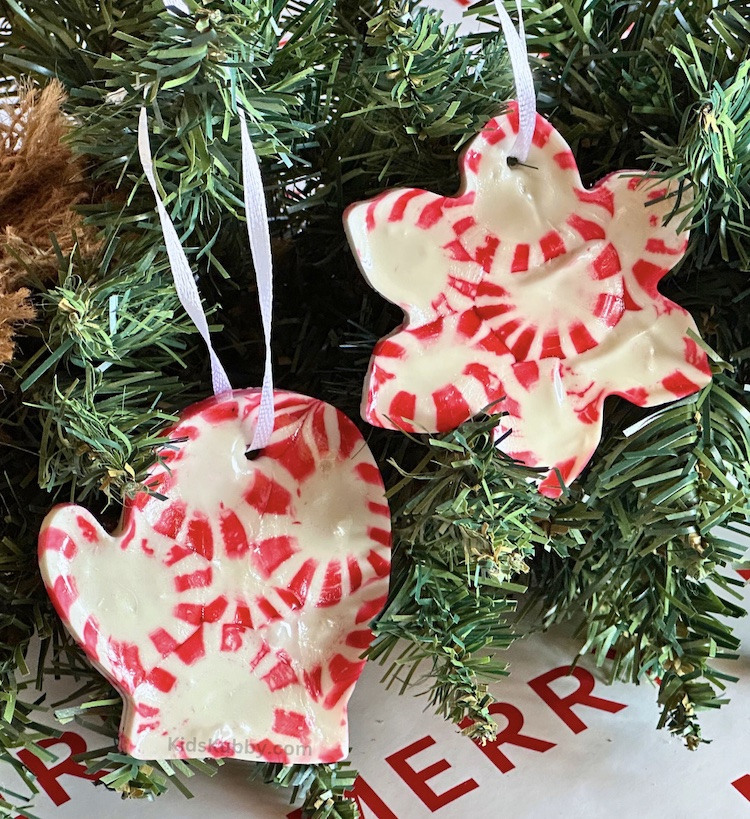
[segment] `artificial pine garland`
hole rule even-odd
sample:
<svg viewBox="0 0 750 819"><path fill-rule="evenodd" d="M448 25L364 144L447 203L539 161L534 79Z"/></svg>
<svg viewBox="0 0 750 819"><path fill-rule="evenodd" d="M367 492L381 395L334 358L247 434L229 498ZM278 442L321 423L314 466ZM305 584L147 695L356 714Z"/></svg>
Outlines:
<svg viewBox="0 0 750 819"><path fill-rule="evenodd" d="M87 227L56 238L57 279L44 279L30 256L20 258L37 319L18 329L16 358L0 369L0 489L3 501L0 564L1 757L17 766L8 751L55 733L38 722L35 686L51 675L70 676L75 693L59 718L89 724L110 737L86 759L110 787L130 796L158 794L197 772L216 773L217 763L133 760L114 750L120 700L69 641L47 601L36 567L36 538L41 520L55 500L83 500L115 524L122 499L134 492L149 465L159 430L183 407L208 391L207 362L172 287L157 218L135 155L138 110L144 100L153 110L155 162L167 206L193 263L219 336L217 345L237 384L259 383L262 358L251 271L242 240L237 104L245 108L269 192L279 285L275 349L279 386L326 398L353 417L372 343L399 322L398 312L364 286L346 247L340 219L344 206L394 185L413 185L451 195L457 187L456 153L512 93L512 82L492 6L478 3L469 12L486 20L488 33L460 35L434 13L403 1L191 0L188 14L165 10L161 0L1 0L0 54L7 92L28 76L43 87L56 77L66 89L67 144L82 160L90 201L77 207ZM692 185L692 198L675 217L693 226L687 257L663 284L664 293L691 311L713 355L714 381L699 394L651 412L611 398L601 445L584 476L557 502L536 494L526 469L501 456L491 444L492 418L474 420L449 435L428 439L370 430L370 444L386 474L394 517L394 565L389 603L377 622L370 658L390 663L389 677L404 689L423 672L434 708L478 739L494 735L487 684L506 672L499 651L519 634L574 617L580 625L582 646L616 678L660 680L661 722L695 748L701 740L697 711L722 704L727 676L712 668L713 660L734 655L738 645L726 620L743 614L729 565L742 557L726 531L743 531L749 511L750 414L744 386L747 381L750 159L750 17L748 3L534 0L523 5L541 108L572 146L586 183L622 167L640 167ZM261 765L259 775L300 792L309 816L354 816L356 809L343 795L355 776L347 767ZM30 640L40 638L38 679L24 682ZM510 615L519 602L526 616L514 625Z"/></svg>

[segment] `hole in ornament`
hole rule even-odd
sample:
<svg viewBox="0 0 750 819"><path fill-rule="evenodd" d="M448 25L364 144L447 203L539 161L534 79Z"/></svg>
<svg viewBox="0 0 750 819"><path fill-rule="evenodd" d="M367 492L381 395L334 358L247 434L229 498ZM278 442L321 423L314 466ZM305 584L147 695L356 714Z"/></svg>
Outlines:
<svg viewBox="0 0 750 819"><path fill-rule="evenodd" d="M538 170L538 166L532 165L526 162L522 162L521 160L515 157L509 156L507 159L507 163L509 167L514 167L518 166L534 170Z"/></svg>
<svg viewBox="0 0 750 819"><path fill-rule="evenodd" d="M245 453L245 456L247 460L251 461L255 460L261 455L263 451L262 449L251 450L247 449Z"/></svg>

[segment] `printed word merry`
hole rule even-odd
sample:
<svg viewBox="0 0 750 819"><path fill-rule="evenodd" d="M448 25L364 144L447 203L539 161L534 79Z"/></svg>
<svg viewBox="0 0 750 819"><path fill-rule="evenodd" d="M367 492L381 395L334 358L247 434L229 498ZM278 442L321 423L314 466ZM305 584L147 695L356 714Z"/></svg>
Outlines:
<svg viewBox="0 0 750 819"><path fill-rule="evenodd" d="M563 666L551 670L527 682L534 692L574 734L582 733L588 727L573 708L579 705L615 714L625 708L625 704L593 695L595 680L592 674L583 668ZM432 736L426 735L388 756L385 760L428 810L434 813L480 787L472 777L446 790L439 790L431 781L452 767L447 760L441 759L419 770L409 760L437 743ZM495 740L484 745L473 743L502 774L511 771L515 766L504 750L505 746L516 746L543 753L555 747L555 743L523 733L524 717L520 709L510 703L498 702L489 708L491 715L504 717L508 724L498 732ZM355 798L363 816L371 815L379 819L400 819L363 777L359 776L349 794ZM563 677L570 677L577 682L577 687L572 693L562 696L553 691L552 684ZM287 815L287 819L301 819L302 813L299 809ZM472 722L466 718L460 724L461 729L469 727ZM365 806L370 810L369 815L364 812Z"/></svg>

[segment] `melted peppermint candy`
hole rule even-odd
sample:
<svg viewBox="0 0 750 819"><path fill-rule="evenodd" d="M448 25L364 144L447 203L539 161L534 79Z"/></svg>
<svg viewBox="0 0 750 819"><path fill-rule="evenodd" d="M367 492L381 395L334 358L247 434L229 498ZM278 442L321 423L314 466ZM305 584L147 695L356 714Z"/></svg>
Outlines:
<svg viewBox="0 0 750 819"><path fill-rule="evenodd" d="M126 506L120 528L110 536L83 507L57 506L45 520L39 540L40 565L46 587L65 625L93 662L124 696L120 748L137 758L232 757L288 763L333 762L348 753L347 703L364 663L359 657L372 638L368 625L385 603L390 563L390 517L379 470L355 425L333 407L310 397L275 391L275 430L268 446L252 461L245 456L259 406L260 391L246 390L215 397L189 408L170 431L148 480L149 487L168 499L141 492Z"/></svg>
<svg viewBox="0 0 750 819"><path fill-rule="evenodd" d="M507 115L492 119L461 156L462 188L456 197L443 197L420 189L396 189L348 209L344 224L362 271L373 288L403 309L407 320L374 348L363 396L362 416L374 426L411 431L449 431L501 398L503 415L498 433L510 432L499 444L508 454L530 466L550 468L539 489L553 498L561 493L556 467L566 485L582 471L601 438L603 399L615 393L640 406L653 406L694 393L711 380L706 356L687 332L698 333L689 313L657 292L658 282L686 252L687 234L676 234L679 217L663 225L675 202L666 187L632 171L609 175L590 190L583 188L573 154L558 132L539 115L527 164L509 164L508 157L518 130L518 111L513 103Z"/></svg>

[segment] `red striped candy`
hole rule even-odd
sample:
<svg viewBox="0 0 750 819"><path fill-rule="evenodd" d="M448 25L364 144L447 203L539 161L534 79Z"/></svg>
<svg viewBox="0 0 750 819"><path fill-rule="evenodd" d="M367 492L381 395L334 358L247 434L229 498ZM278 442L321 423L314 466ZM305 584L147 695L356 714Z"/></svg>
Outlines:
<svg viewBox="0 0 750 819"><path fill-rule="evenodd" d="M652 406L696 392L711 379L706 356L690 337L698 332L690 314L658 293L658 282L684 255L688 235L675 232L679 219L662 224L674 205L667 188L634 171L610 175L588 190L582 186L574 156L560 134L539 115L527 163L509 165L508 158L519 126L515 102L506 115L491 120L461 157L462 186L454 198L416 189L394 189L348 209L343 220L361 270L373 288L404 310L405 322L374 348L363 393L362 416L375 426L412 431L447 432L503 397L502 441L499 446L518 460L544 470L539 491L554 497L583 470L600 440L603 402L608 395L618 394L641 406Z"/></svg>
<svg viewBox="0 0 750 819"><path fill-rule="evenodd" d="M119 747L136 758L228 757L286 763L333 762L348 753L347 703L364 663L359 657L372 637L367 625L385 604L390 564L390 517L379 470L355 425L334 407L304 395L275 391L275 430L268 446L252 459L245 457L258 412L260 391L244 389L192 405L168 432L146 484L159 495L140 492L126 506L119 529L109 536L87 510L71 505L56 506L46 517L39 539L39 559L44 582L61 619L91 660L124 697Z"/></svg>

